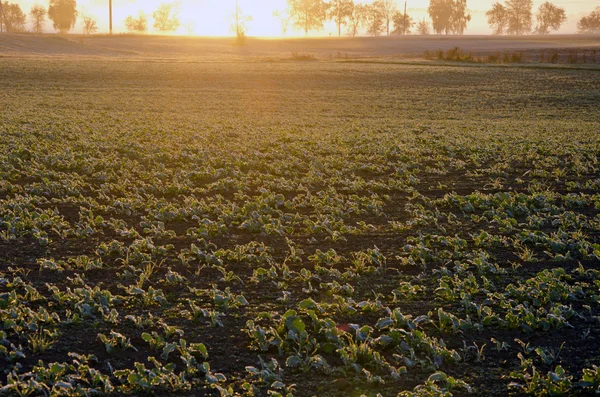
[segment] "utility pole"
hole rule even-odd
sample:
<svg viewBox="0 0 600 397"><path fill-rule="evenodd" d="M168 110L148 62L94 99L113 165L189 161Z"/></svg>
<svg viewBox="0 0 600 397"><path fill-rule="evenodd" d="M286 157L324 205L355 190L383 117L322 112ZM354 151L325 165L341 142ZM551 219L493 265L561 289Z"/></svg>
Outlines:
<svg viewBox="0 0 600 397"><path fill-rule="evenodd" d="M112 7L112 0L109 0L109 31L112 36L113 30L113 24Z"/></svg>
<svg viewBox="0 0 600 397"><path fill-rule="evenodd" d="M403 26L404 28L403 35L406 35L407 33L407 1L405 1L404 10L404 22Z"/></svg>
<svg viewBox="0 0 600 397"><path fill-rule="evenodd" d="M239 0L236 0L236 37L240 37L239 17Z"/></svg>
<svg viewBox="0 0 600 397"><path fill-rule="evenodd" d="M2 1L0 0L0 33L4 32L3 31L3 24L4 20L3 15L4 17L4 12L3 8Z"/></svg>

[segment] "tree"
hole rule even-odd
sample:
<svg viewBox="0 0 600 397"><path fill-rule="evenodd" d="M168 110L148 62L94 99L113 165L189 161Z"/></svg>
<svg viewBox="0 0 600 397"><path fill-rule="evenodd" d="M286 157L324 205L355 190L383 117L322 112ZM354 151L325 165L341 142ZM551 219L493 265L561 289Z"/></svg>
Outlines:
<svg viewBox="0 0 600 397"><path fill-rule="evenodd" d="M78 14L76 7L77 7L76 0L50 0L48 11L48 16L50 20L52 20L54 29L62 33L66 33L73 28L76 22Z"/></svg>
<svg viewBox="0 0 600 397"><path fill-rule="evenodd" d="M291 19L296 27L304 30L307 36L310 30L317 29L319 30L323 28L323 24L327 17L327 4L322 0L288 0L289 14Z"/></svg>
<svg viewBox="0 0 600 397"><path fill-rule="evenodd" d="M385 20L383 15L381 12L381 8L374 4L365 5L365 24L367 28L367 34L374 36L380 36L385 29Z"/></svg>
<svg viewBox="0 0 600 397"><path fill-rule="evenodd" d="M412 28L415 24L414 20L410 15L402 13L398 11L394 15L393 19L394 27L392 34L397 35L405 35L409 34Z"/></svg>
<svg viewBox="0 0 600 397"><path fill-rule="evenodd" d="M421 19L417 24L417 33L424 36L427 35L429 35L431 30L429 22L424 19Z"/></svg>
<svg viewBox="0 0 600 397"><path fill-rule="evenodd" d="M236 0L236 6L232 16L232 22L230 26L230 31L236 34L237 39L245 39L248 28L248 23L253 21L253 17L244 13L239 6L238 2Z"/></svg>
<svg viewBox="0 0 600 397"><path fill-rule="evenodd" d="M348 18L349 26L349 34L354 38L358 33L359 28L365 23L367 19L368 9L366 5L362 4L353 4L353 8L351 13Z"/></svg>
<svg viewBox="0 0 600 397"><path fill-rule="evenodd" d="M499 35L503 34L506 29L508 22L508 12L504 5L497 2L493 4L491 9L486 12L487 19L490 26L494 31L494 34Z"/></svg>
<svg viewBox="0 0 600 397"><path fill-rule="evenodd" d="M506 0L506 7L508 15L508 33L511 34L521 35L530 32L532 28L532 6L533 8L532 0Z"/></svg>
<svg viewBox="0 0 600 397"><path fill-rule="evenodd" d="M47 13L45 8L38 4L32 6L29 14L33 28L33 33L41 34L43 31L44 24L46 20L46 15Z"/></svg>
<svg viewBox="0 0 600 397"><path fill-rule="evenodd" d="M436 34L448 34L451 29L450 21L452 14L452 0L431 0L428 9L428 13L432 21L432 25L433 29Z"/></svg>
<svg viewBox="0 0 600 397"><path fill-rule="evenodd" d="M25 28L26 16L18 4L13 4L8 2L3 4L3 18L5 27L7 32L24 32Z"/></svg>
<svg viewBox="0 0 600 397"><path fill-rule="evenodd" d="M469 21L471 20L471 16L467 11L467 5L466 0L431 0L429 5L428 12L431 18L433 29L436 34L447 34L451 33L458 34L463 34Z"/></svg>
<svg viewBox="0 0 600 397"><path fill-rule="evenodd" d="M462 35L471 19L471 15L467 12L467 0L454 0L452 9L451 20L451 29L454 34Z"/></svg>
<svg viewBox="0 0 600 397"><path fill-rule="evenodd" d="M277 10L273 11L273 17L279 21L281 28L282 37L283 36L285 36L289 27L290 19L289 12L285 9L281 10Z"/></svg>
<svg viewBox="0 0 600 397"><path fill-rule="evenodd" d="M396 0L376 0L373 2L373 6L377 9L383 20L386 28L387 35L390 36L390 25L392 22L395 14L398 12L397 7Z"/></svg>
<svg viewBox="0 0 600 397"><path fill-rule="evenodd" d="M89 35L90 34L95 33L98 29L98 27L96 21L92 18L88 16L83 16L84 32Z"/></svg>
<svg viewBox="0 0 600 397"><path fill-rule="evenodd" d="M578 29L579 33L586 34L591 34L600 33L600 6L599 6L588 15L581 18L578 22Z"/></svg>
<svg viewBox="0 0 600 397"><path fill-rule="evenodd" d="M153 14L153 18L154 20L153 27L159 31L163 32L174 31L178 29L181 24L179 18L179 12L180 12L178 3L162 3Z"/></svg>
<svg viewBox="0 0 600 397"><path fill-rule="evenodd" d="M331 19L335 22L338 29L338 37L342 36L341 35L341 26L348 24L348 19L352 13L354 8L354 0L332 0L329 5L328 18Z"/></svg>
<svg viewBox="0 0 600 397"><path fill-rule="evenodd" d="M126 29L130 32L146 32L148 29L148 20L146 16L143 11L140 11L137 17L129 16L124 21Z"/></svg>
<svg viewBox="0 0 600 397"><path fill-rule="evenodd" d="M567 19L565 9L557 6L549 2L545 2L540 6L536 15L537 24L536 31L539 34L548 34L552 30L558 30L561 26Z"/></svg>

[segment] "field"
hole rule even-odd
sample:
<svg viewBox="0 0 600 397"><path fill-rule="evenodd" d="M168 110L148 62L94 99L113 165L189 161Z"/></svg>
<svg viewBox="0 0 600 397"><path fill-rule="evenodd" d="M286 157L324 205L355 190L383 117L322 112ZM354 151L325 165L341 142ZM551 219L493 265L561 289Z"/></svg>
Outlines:
<svg viewBox="0 0 600 397"><path fill-rule="evenodd" d="M33 37L25 44L0 36L6 48L27 48L0 57L0 391L0 395L347 396L418 396L591 395L600 391L600 70L587 66L470 65L450 62L406 63L335 60L296 61L285 51L209 60L169 57L118 53L114 43L103 51L45 53ZM88 45L51 37L70 50Z"/></svg>

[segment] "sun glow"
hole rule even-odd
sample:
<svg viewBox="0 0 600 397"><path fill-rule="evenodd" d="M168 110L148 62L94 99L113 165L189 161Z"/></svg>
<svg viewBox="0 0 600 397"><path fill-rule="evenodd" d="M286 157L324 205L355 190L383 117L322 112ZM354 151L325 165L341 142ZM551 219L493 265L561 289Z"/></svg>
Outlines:
<svg viewBox="0 0 600 397"><path fill-rule="evenodd" d="M113 0L113 27L115 33L127 33L124 21L128 16L136 16L142 11L148 18L148 34L164 34L153 27L152 13L163 3L175 3L179 5L179 18L181 25L173 34L203 36L232 36L235 31L232 27L234 20L236 0ZM274 11L286 9L287 0L238 0L241 14L252 18L245 23L248 36L263 37L304 36L302 29L295 29L291 23L284 35L281 22L273 15ZM600 0L552 0L558 5L567 9L568 20L559 33L569 33L576 31L576 22L580 17L600 4ZM98 33L108 32L108 0L77 0L79 15L91 16L98 22ZM490 8L491 0L468 0L467 4L473 17L467 28L466 34L491 34L484 12ZM408 13L416 20L428 19L427 10L430 0L407 0ZM309 36L320 36L337 35L337 30L333 23L328 21L322 30L310 32ZM20 0L18 2L26 13L34 3L47 3L42 0ZM81 17L72 33L82 33ZM534 10L545 0L534 0ZM53 32L51 24L46 23L46 32ZM404 0L397 0L398 8L404 7ZM358 3L369 3L373 0L354 0Z"/></svg>

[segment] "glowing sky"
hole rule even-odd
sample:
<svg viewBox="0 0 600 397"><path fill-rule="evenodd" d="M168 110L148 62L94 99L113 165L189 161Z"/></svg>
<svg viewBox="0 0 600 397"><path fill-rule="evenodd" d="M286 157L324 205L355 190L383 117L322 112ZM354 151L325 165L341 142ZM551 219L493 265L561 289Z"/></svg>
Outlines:
<svg viewBox="0 0 600 397"><path fill-rule="evenodd" d="M231 35L230 26L235 5L235 0L180 0L180 18L182 26L177 33L220 36ZM279 36L281 32L281 25L272 15L274 10L285 8L286 0L239 0L240 8L254 18L248 25L248 36ZM114 32L125 32L123 21L128 15L137 15L140 10L150 15L160 3L171 0L113 0L113 10ZM578 19L600 5L600 0L554 0L553 3L566 9L568 20L558 33L571 33L576 31L576 26ZM495 0L468 0L468 6L472 14L472 20L467 29L466 34L486 34L490 33L485 16L485 12ZM96 18L100 32L106 32L108 28L108 0L77 0L80 13ZM426 10L430 0L408 0L408 14L417 19L428 18ZM48 4L43 0L11 0L20 4L27 14L33 3ZM336 34L336 30L332 23L326 23L324 31L314 32L310 35L326 36L330 34ZM286 36L303 36L303 32L296 30L289 30ZM533 0L535 9L546 0ZM74 32L79 33L83 30L79 22ZM399 8L404 6L404 0L397 0ZM153 33L151 17L149 23L149 33ZM51 32L51 24L47 23L46 30ZM368 3L370 0L357 1Z"/></svg>

